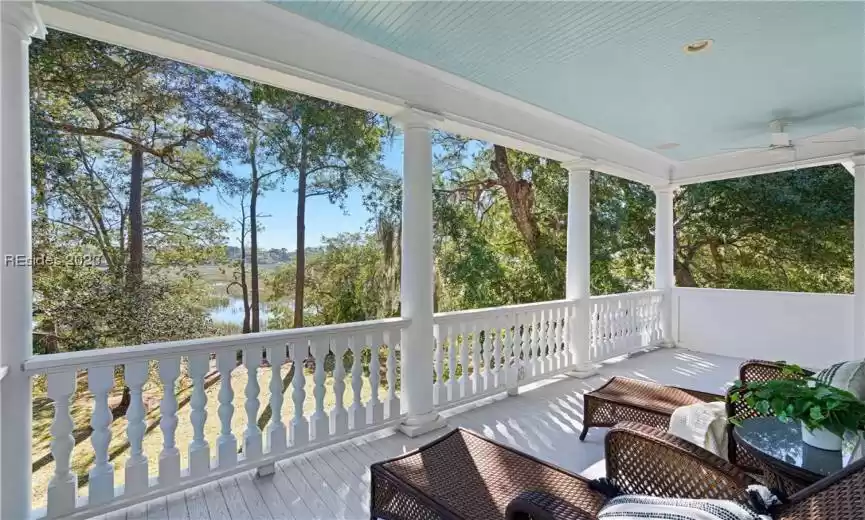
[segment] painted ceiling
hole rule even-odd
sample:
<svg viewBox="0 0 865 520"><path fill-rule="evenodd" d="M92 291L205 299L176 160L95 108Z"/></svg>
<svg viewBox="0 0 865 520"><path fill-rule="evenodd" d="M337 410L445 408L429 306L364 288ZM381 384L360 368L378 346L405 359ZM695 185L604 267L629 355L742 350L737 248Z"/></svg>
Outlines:
<svg viewBox="0 0 865 520"><path fill-rule="evenodd" d="M851 126L865 127L865 2L646 2L388 1L280 1L278 5L301 16L645 147L681 160L724 152L730 148L769 145L769 122L778 118L790 123L787 131L796 139ZM687 54L682 47L700 39L712 39L712 45L705 51ZM668 149L659 146L671 143L678 145Z"/></svg>

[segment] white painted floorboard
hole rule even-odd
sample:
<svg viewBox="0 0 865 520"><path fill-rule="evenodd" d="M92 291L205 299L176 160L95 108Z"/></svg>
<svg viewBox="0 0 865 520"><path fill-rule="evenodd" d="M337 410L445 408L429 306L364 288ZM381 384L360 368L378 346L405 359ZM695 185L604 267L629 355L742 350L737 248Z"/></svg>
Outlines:
<svg viewBox="0 0 865 520"><path fill-rule="evenodd" d="M102 520L286 520L335 519L368 520L369 480L369 464L396 456L429 442L444 432L438 431L413 439L397 434L360 439L277 463L275 475L259 478L251 471L98 517ZM449 425L465 427L578 473L591 477L603 476L603 429L592 430L583 444L578 439L582 423L582 395L616 375L721 393L737 375L740 359L703 354L679 349L661 349L602 365L599 375L581 381L562 376L526 387L515 397L490 399L447 413Z"/></svg>

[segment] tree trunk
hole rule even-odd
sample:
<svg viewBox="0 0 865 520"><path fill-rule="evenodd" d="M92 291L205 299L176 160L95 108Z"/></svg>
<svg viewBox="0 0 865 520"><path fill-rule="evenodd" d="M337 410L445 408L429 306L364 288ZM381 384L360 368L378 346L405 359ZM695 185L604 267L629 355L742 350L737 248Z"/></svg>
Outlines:
<svg viewBox="0 0 865 520"><path fill-rule="evenodd" d="M255 158L255 148L251 145L250 163L252 172L250 202L250 252L251 298L251 328L252 332L260 332L260 327L259 282L258 255L257 216L257 200L259 192L259 181L257 165Z"/></svg>
<svg viewBox="0 0 865 520"><path fill-rule="evenodd" d="M245 334L251 332L250 315L250 304L249 293L247 284L246 263L246 259L247 255L245 243L246 231L246 219L243 215L241 224L240 247L241 254L240 267L240 274L241 280L240 284L242 292L244 311L244 316L242 332Z"/></svg>
<svg viewBox="0 0 865 520"><path fill-rule="evenodd" d="M126 286L131 291L138 291L143 279L143 210L142 206L143 174L144 167L142 150L138 148L133 148L132 153L130 173L129 204L129 220L128 255Z"/></svg>
<svg viewBox="0 0 865 520"><path fill-rule="evenodd" d="M676 285L679 287L697 287L697 285L693 275L690 270L690 266L684 264L676 260L675 265L675 271Z"/></svg>
<svg viewBox="0 0 865 520"><path fill-rule="evenodd" d="M132 150L130 173L129 198L129 219L128 256L126 283L127 290L133 297L140 291L143 280L143 238L144 234L143 215L143 205L142 201L144 165L143 150L137 147ZM121 400L112 416L116 418L125 415L131 400L130 387L124 386ZM141 343L140 334L136 333L135 343ZM140 332L139 327L134 328Z"/></svg>
<svg viewBox="0 0 865 520"><path fill-rule="evenodd" d="M533 186L530 181L517 178L512 171L507 154L507 148L494 144L494 155L491 165L492 171L496 174L501 185L506 193L513 220L530 252L534 256L539 252L539 238L540 234L533 210L534 202Z"/></svg>
<svg viewBox="0 0 865 520"><path fill-rule="evenodd" d="M300 165L298 171L298 189L296 241L296 269L294 315L294 328L303 327L305 271L305 207L307 195L307 168L308 152L306 140L304 135L301 145Z"/></svg>

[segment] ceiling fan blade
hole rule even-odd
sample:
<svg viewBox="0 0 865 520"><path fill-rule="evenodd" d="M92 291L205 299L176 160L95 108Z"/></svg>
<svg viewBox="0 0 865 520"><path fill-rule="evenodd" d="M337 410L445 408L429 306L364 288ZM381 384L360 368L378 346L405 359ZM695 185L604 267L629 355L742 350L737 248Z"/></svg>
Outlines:
<svg viewBox="0 0 865 520"><path fill-rule="evenodd" d="M755 146L753 147L739 147L721 148L721 150L730 151L754 150L768 150L772 148L765 146Z"/></svg>
<svg viewBox="0 0 865 520"><path fill-rule="evenodd" d="M861 100L858 100L827 107L809 112L794 114L789 111L778 111L779 118L791 123L797 123L806 122L810 120L832 115L849 110L853 110L862 106Z"/></svg>
<svg viewBox="0 0 865 520"><path fill-rule="evenodd" d="M825 140L813 141L809 141L809 144L814 143L824 144L825 143L837 143L852 142L856 142L859 140L855 139L845 139L843 140Z"/></svg>

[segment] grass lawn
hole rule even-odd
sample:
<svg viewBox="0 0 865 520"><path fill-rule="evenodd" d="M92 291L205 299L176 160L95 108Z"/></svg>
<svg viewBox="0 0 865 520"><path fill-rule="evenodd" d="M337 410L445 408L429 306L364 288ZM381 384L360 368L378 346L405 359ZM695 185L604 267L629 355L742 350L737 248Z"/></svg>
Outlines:
<svg viewBox="0 0 865 520"><path fill-rule="evenodd" d="M45 507L47 486L54 472L55 464L50 458L50 427L53 416L53 405L43 392L34 389L32 461L39 467L32 474L33 508ZM149 473L156 476L158 469L158 459L163 440L161 430L155 423L161 416L159 406L162 392L155 382L145 384L144 398L148 430L144 437L143 450L149 461ZM192 426L189 419L191 387L189 380L181 377L178 384L177 397L180 406L177 413L179 421L176 433L176 443L181 452L181 466L186 467L188 460L187 447L192 438ZM109 452L115 469L115 486L124 482L124 466L129 456L126 434L127 419L121 416L112 423ZM232 372L231 385L234 392L234 414L232 418L232 430L240 446L247 423L244 392L247 381L247 370L241 366ZM217 409L219 404L217 396L222 382L217 381L206 389L207 397L205 435L211 447L211 456L215 456L217 436L221 427ZM77 442L72 455L72 471L79 475L80 494L87 494L86 475L93 464L93 451L89 437ZM73 397L71 409L75 430L81 432L80 438L87 432L93 405L92 395L82 388ZM258 372L260 415L269 401L271 369L262 367ZM313 394L314 384L312 372L306 369L306 396L303 407L304 415L309 416L314 412L315 402ZM290 385L284 396L282 416L286 426L294 414ZM332 373L328 373L326 382L325 409L329 411L335 404ZM350 374L346 379L344 404L347 409L353 401ZM372 394L368 379L363 377L362 401L367 402ZM117 388L110 398L110 404L120 399L121 389ZM284 378L292 366L290 362L281 367L281 374ZM386 392L383 386L379 392L380 399L384 400ZM216 377L212 373L205 381Z"/></svg>

